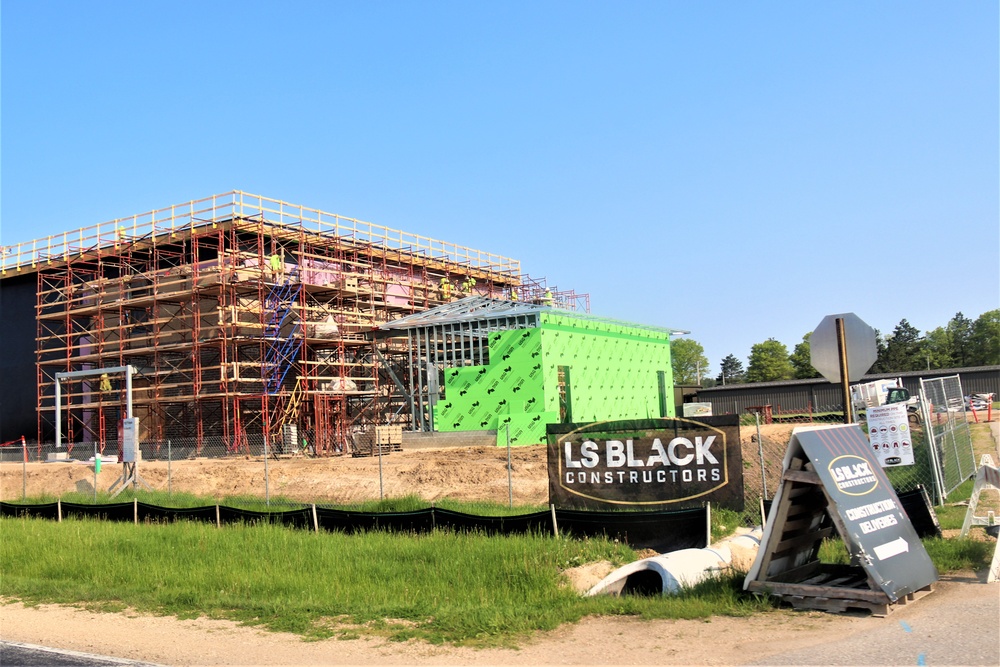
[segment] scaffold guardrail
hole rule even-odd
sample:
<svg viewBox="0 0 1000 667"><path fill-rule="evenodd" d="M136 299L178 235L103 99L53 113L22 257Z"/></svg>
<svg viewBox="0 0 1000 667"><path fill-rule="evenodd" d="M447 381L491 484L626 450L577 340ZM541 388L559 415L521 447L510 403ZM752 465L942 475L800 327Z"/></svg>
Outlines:
<svg viewBox="0 0 1000 667"><path fill-rule="evenodd" d="M266 223L354 240L369 245L404 251L450 262L466 264L470 267L516 277L520 275L520 261L500 255L376 224L270 198L235 190L229 192L135 215L2 247L0 270L3 276L18 272L35 270L42 264L69 260L86 253L101 250L113 250L125 243L177 234L234 219L256 219Z"/></svg>

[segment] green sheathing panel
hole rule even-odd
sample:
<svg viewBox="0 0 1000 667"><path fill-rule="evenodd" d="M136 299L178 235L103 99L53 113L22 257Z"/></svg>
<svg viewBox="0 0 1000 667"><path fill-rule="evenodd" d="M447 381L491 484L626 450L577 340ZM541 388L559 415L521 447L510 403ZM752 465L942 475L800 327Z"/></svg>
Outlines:
<svg viewBox="0 0 1000 667"><path fill-rule="evenodd" d="M570 404L573 421L578 423L614 419L674 417L673 386L668 333L613 323L576 318L548 312L542 315L541 324L544 355L546 410L559 412L558 366L568 366L570 370ZM661 414L659 372L665 373L666 401L666 416Z"/></svg>
<svg viewBox="0 0 1000 667"><path fill-rule="evenodd" d="M571 379L570 396L573 421L660 417L658 372L665 372L668 416L674 416L672 380L668 333L543 312L541 328L511 330L491 334L489 341L489 365L446 369L444 375L445 397L437 403L434 413L435 431L497 430L497 445L506 446L508 429L512 446L545 443L545 425L559 421L558 367L569 366Z"/></svg>
<svg viewBox="0 0 1000 667"><path fill-rule="evenodd" d="M489 365L464 367L445 370L445 396L436 404L434 426L437 431L498 430L498 440L506 444L506 425L517 418L519 433L516 444L532 444L544 442L545 425L553 418L542 414L545 401L543 393L543 372L540 329L517 329L490 334L489 343ZM529 431L542 433L540 440L528 435ZM531 412L526 424L522 424L521 416ZM515 433L512 426L511 438L514 444ZM528 429L528 424L538 427Z"/></svg>

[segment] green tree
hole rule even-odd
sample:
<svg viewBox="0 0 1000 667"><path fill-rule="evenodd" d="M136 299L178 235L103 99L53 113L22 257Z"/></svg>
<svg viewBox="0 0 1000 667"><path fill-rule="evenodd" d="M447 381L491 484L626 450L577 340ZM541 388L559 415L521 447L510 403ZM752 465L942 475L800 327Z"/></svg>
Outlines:
<svg viewBox="0 0 1000 667"><path fill-rule="evenodd" d="M949 322L946 330L950 341L951 351L951 367L964 367L968 365L971 351L971 338L973 326L973 322L967 318L959 311Z"/></svg>
<svg viewBox="0 0 1000 667"><path fill-rule="evenodd" d="M752 345L746 377L748 382L762 382L791 379L794 375L794 368L791 362L787 348L784 344L773 338L769 338L765 342Z"/></svg>
<svg viewBox="0 0 1000 667"><path fill-rule="evenodd" d="M935 329L927 332L922 342L922 354L926 362L925 368L932 369L937 369L954 367L952 338L944 327L938 327Z"/></svg>
<svg viewBox="0 0 1000 667"><path fill-rule="evenodd" d="M889 372L886 356L887 348L885 338L878 329L874 329L876 340L876 347L877 357L875 362L869 372L872 374Z"/></svg>
<svg viewBox="0 0 1000 667"><path fill-rule="evenodd" d="M720 375L716 379L717 384L737 384L745 382L745 373L742 362L732 354L728 354L722 361L720 365L721 369Z"/></svg>
<svg viewBox="0 0 1000 667"><path fill-rule="evenodd" d="M922 349L920 331L914 327L904 318L897 325L891 335L887 338L886 345L885 363L886 367L885 372L897 372L922 369L926 367L926 359L921 355Z"/></svg>
<svg viewBox="0 0 1000 667"><path fill-rule="evenodd" d="M709 365L708 360L705 356L703 346L695 340L687 338L682 338L671 341L670 345L673 376L674 383L680 385L699 385L701 376L707 373Z"/></svg>
<svg viewBox="0 0 1000 667"><path fill-rule="evenodd" d="M968 365L972 366L993 365L1000 364L1000 308L982 313L972 325L969 344Z"/></svg>
<svg viewBox="0 0 1000 667"><path fill-rule="evenodd" d="M794 369L794 378L801 379L820 377L820 373L811 365L811 351L810 342L811 332L804 334L802 342L796 345L790 357L790 360Z"/></svg>

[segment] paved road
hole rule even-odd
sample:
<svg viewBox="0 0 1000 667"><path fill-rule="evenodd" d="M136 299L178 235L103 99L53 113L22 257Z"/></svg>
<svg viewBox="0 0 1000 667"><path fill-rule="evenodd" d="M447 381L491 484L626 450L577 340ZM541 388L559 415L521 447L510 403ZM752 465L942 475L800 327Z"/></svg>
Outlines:
<svg viewBox="0 0 1000 667"><path fill-rule="evenodd" d="M158 667L150 663L145 663L105 656L101 656L34 645L14 642L0 641L0 664L4 667Z"/></svg>
<svg viewBox="0 0 1000 667"><path fill-rule="evenodd" d="M858 631L805 649L776 653L746 665L981 665L992 666L1000 665L1000 585L980 583L971 578L968 583L938 585L942 589L894 612L885 619L873 619Z"/></svg>

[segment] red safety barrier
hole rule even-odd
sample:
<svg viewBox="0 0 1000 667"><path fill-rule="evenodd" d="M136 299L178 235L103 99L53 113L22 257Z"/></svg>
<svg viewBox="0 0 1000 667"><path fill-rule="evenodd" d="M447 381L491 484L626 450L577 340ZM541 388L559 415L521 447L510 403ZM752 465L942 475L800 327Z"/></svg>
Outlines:
<svg viewBox="0 0 1000 667"><path fill-rule="evenodd" d="M23 453L25 463L28 463L28 458L26 446L25 438L26 437L22 436L18 438L7 442L0 443L0 448L5 447L9 447L18 443L21 445Z"/></svg>

